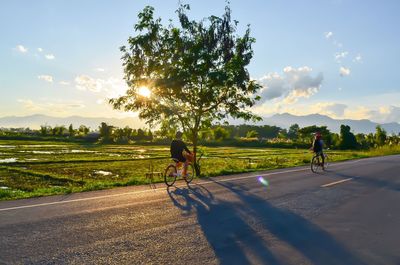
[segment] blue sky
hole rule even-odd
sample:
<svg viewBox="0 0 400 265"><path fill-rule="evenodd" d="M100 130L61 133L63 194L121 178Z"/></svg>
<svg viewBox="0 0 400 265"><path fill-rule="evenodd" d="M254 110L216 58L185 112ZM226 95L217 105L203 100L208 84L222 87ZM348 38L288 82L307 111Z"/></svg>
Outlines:
<svg viewBox="0 0 400 265"><path fill-rule="evenodd" d="M336 118L370 119L381 122L400 122L400 76L397 71L400 60L400 34L399 1L327 0L323 1L271 0L247 1L231 0L233 18L239 20L239 34L250 23L253 36L258 40L254 46L254 58L249 68L252 77L265 86L261 92L263 99L253 110L262 115L286 112L297 114L321 113ZM137 20L137 13L147 5L155 6L156 13L166 24L169 18L176 19L177 0L150 1L107 1L103 0L33 1L3 0L0 4L0 86L2 94L0 101L0 116L41 113L59 116L79 115L93 117L120 117L136 115L113 110L105 103L105 99L123 93L124 87L119 47L125 44L128 37L134 35L133 26ZM223 13L225 1L185 1L191 5L190 16L197 19Z"/></svg>

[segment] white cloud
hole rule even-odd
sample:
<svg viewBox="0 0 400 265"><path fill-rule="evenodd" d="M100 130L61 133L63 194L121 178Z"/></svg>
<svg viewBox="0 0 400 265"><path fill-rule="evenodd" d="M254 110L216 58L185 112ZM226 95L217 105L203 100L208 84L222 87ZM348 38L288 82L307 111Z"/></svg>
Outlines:
<svg viewBox="0 0 400 265"><path fill-rule="evenodd" d="M268 100L281 97L288 90L286 82L284 78L277 73L275 72L273 73L269 73L265 76L260 79L259 81L263 84L264 88L262 89L261 94L262 99L267 100Z"/></svg>
<svg viewBox="0 0 400 265"><path fill-rule="evenodd" d="M102 84L103 84L102 80L98 80L86 75L80 75L75 78L76 88L80 90L88 90L94 92L100 92L102 89Z"/></svg>
<svg viewBox="0 0 400 265"><path fill-rule="evenodd" d="M338 52L334 55L335 59L336 62L340 63L342 58L343 60L348 54L348 52L346 51L342 52Z"/></svg>
<svg viewBox="0 0 400 265"><path fill-rule="evenodd" d="M60 81L59 84L62 85L68 85L71 83L67 81Z"/></svg>
<svg viewBox="0 0 400 265"><path fill-rule="evenodd" d="M350 68L347 68L342 66L341 68L340 66L339 72L341 76L346 76L350 75Z"/></svg>
<svg viewBox="0 0 400 265"><path fill-rule="evenodd" d="M327 115L333 118L340 118L344 116L345 112L345 110L349 107L345 104L329 102L320 102L322 103L318 103L311 107L312 109L316 109L314 111L314 113L318 113L322 114Z"/></svg>
<svg viewBox="0 0 400 265"><path fill-rule="evenodd" d="M391 105L393 106L382 106L377 109L369 110L368 113L367 111L365 116L371 120L383 123L400 122L400 107Z"/></svg>
<svg viewBox="0 0 400 265"><path fill-rule="evenodd" d="M95 71L99 72L103 72L106 70L103 68L95 68Z"/></svg>
<svg viewBox="0 0 400 265"><path fill-rule="evenodd" d="M332 37L333 36L333 32L328 31L330 32L325 32L324 35L326 39L328 39Z"/></svg>
<svg viewBox="0 0 400 265"><path fill-rule="evenodd" d="M362 58L361 54L358 54L353 60L353 62L362 62Z"/></svg>
<svg viewBox="0 0 400 265"><path fill-rule="evenodd" d="M343 44L342 43L335 40L334 39L333 43L336 47L341 48L343 47Z"/></svg>
<svg viewBox="0 0 400 265"><path fill-rule="evenodd" d="M107 97L115 97L123 95L126 91L128 87L123 79L116 78L114 77L110 77L106 79L94 78L87 75L78 75L75 79L76 88L80 90L87 91L104 94Z"/></svg>
<svg viewBox="0 0 400 265"><path fill-rule="evenodd" d="M29 50L22 45L17 45L15 48L18 52L23 53L27 53L28 51Z"/></svg>
<svg viewBox="0 0 400 265"><path fill-rule="evenodd" d="M53 82L53 77L49 75L40 75L39 74L38 79L41 80L51 83Z"/></svg>
<svg viewBox="0 0 400 265"><path fill-rule="evenodd" d="M23 108L29 111L32 111L45 113L49 113L68 114L71 110L84 108L86 106L81 102L77 101L67 102L62 101L48 102L50 101L42 102L36 102L30 99L18 99L17 102L21 103Z"/></svg>
<svg viewBox="0 0 400 265"><path fill-rule="evenodd" d="M46 59L51 60L55 59L55 56L52 54L46 54L45 57Z"/></svg>
<svg viewBox="0 0 400 265"><path fill-rule="evenodd" d="M400 122L400 106L393 105L389 106L381 107L366 105L358 105L351 102L314 102L287 104L282 101L272 101L270 104L253 106L253 111L259 115L263 116L267 116L278 113L289 113L295 115L299 115L320 114L328 116L335 119L356 119L354 120L368 119L375 122L381 123Z"/></svg>
<svg viewBox="0 0 400 265"><path fill-rule="evenodd" d="M329 31L330 32L326 32L325 31L324 36L327 40L331 40L331 43L338 48L342 48L343 46L343 44L335 39L333 36L334 35L333 32Z"/></svg>
<svg viewBox="0 0 400 265"><path fill-rule="evenodd" d="M345 112L344 116L349 119L358 119L356 120L365 119L371 119L373 115L371 115L375 112L370 108L365 106L352 106L352 107L345 110Z"/></svg>
<svg viewBox="0 0 400 265"><path fill-rule="evenodd" d="M344 115L345 118L354 119L368 119L375 122L382 123L400 122L400 106L390 106L373 107L363 106L355 106L351 108L346 108Z"/></svg>
<svg viewBox="0 0 400 265"><path fill-rule="evenodd" d="M303 115L316 114L316 113L329 116L330 117L338 119L340 118L344 118L346 110L348 109L348 105L340 103L332 102L303 103L287 104L283 101L279 101L272 104L265 105L261 106L257 106L252 110L256 113L260 115L269 115L279 113L289 113L295 115Z"/></svg>
<svg viewBox="0 0 400 265"><path fill-rule="evenodd" d="M319 91L319 89L322 83L323 77L322 73L320 73L315 77L311 77L312 69L307 66L296 68L289 66L283 69L283 75L279 75L278 73L270 73L263 77L259 80L263 87L261 93L262 103L268 100L281 98L283 102L287 104L292 104L296 102L299 98L308 98Z"/></svg>
<svg viewBox="0 0 400 265"><path fill-rule="evenodd" d="M43 52L43 49L41 48L37 48L38 53L39 52Z"/></svg>
<svg viewBox="0 0 400 265"><path fill-rule="evenodd" d="M390 106L385 114L386 115L385 120L385 122L400 122L400 107L394 106Z"/></svg>

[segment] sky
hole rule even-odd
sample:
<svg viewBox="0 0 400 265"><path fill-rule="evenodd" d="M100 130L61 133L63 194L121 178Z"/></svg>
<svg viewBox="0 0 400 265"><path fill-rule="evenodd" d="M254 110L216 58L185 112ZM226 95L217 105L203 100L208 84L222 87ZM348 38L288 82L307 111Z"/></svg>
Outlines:
<svg viewBox="0 0 400 265"><path fill-rule="evenodd" d="M400 57L400 1L344 0L230 0L233 18L239 21L238 34L243 34L246 25L250 24L251 34L256 40L253 59L248 69L252 78L264 86L260 92L262 99L253 109L255 113L265 116L286 112L299 115L318 113L335 118L368 119L379 122L400 122L400 76L398 72ZM155 7L155 15L167 24L169 19L176 21L177 0L148 1L140 0L117 0L113 1L99 0L35 0L1 0L0 5L0 116L43 114L62 117L76 115L91 117L129 117L137 114L114 110L106 103L108 99L122 94L126 90L119 47L126 44L128 37L136 35L132 26L137 22L137 15L147 4ZM182 1L191 5L190 17L198 20L213 15L222 16L226 2L222 0Z"/></svg>

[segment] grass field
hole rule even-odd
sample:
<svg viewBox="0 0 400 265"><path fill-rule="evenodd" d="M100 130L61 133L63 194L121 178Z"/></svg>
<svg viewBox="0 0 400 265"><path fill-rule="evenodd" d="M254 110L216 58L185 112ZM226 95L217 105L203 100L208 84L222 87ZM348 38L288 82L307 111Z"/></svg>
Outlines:
<svg viewBox="0 0 400 265"><path fill-rule="evenodd" d="M85 145L70 143L27 141L16 141L0 140L0 200L23 198L101 189L119 186L146 184L150 181L144 177L151 166L157 171L163 171L170 161L168 146L107 145ZM296 166L308 164L312 155L308 150L302 149L236 148L232 147L200 147L204 157L201 162L202 173L205 177L236 173ZM386 147L369 151L328 151L331 161L337 161L381 155L396 154L400 153L400 146L392 147ZM162 178L154 180L160 182Z"/></svg>

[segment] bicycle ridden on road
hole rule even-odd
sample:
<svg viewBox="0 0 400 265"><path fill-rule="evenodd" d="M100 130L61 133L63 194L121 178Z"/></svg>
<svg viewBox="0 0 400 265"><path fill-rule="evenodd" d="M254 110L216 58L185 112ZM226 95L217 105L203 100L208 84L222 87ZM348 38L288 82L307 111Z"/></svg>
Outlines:
<svg viewBox="0 0 400 265"><path fill-rule="evenodd" d="M164 178L165 183L169 186L171 186L175 183L177 176L182 176L188 184L193 180L195 174L193 165L194 153L190 152L186 145L182 140L182 132L178 131L176 134L175 138L171 143L170 151L173 162L169 165L167 167L165 171Z"/></svg>
<svg viewBox="0 0 400 265"><path fill-rule="evenodd" d="M314 173L318 171L320 167L322 170L326 170L328 163L328 156L324 153L323 149L324 145L322 138L321 132L317 132L316 134L315 132L315 136L311 150L315 153L311 161L311 169Z"/></svg>

